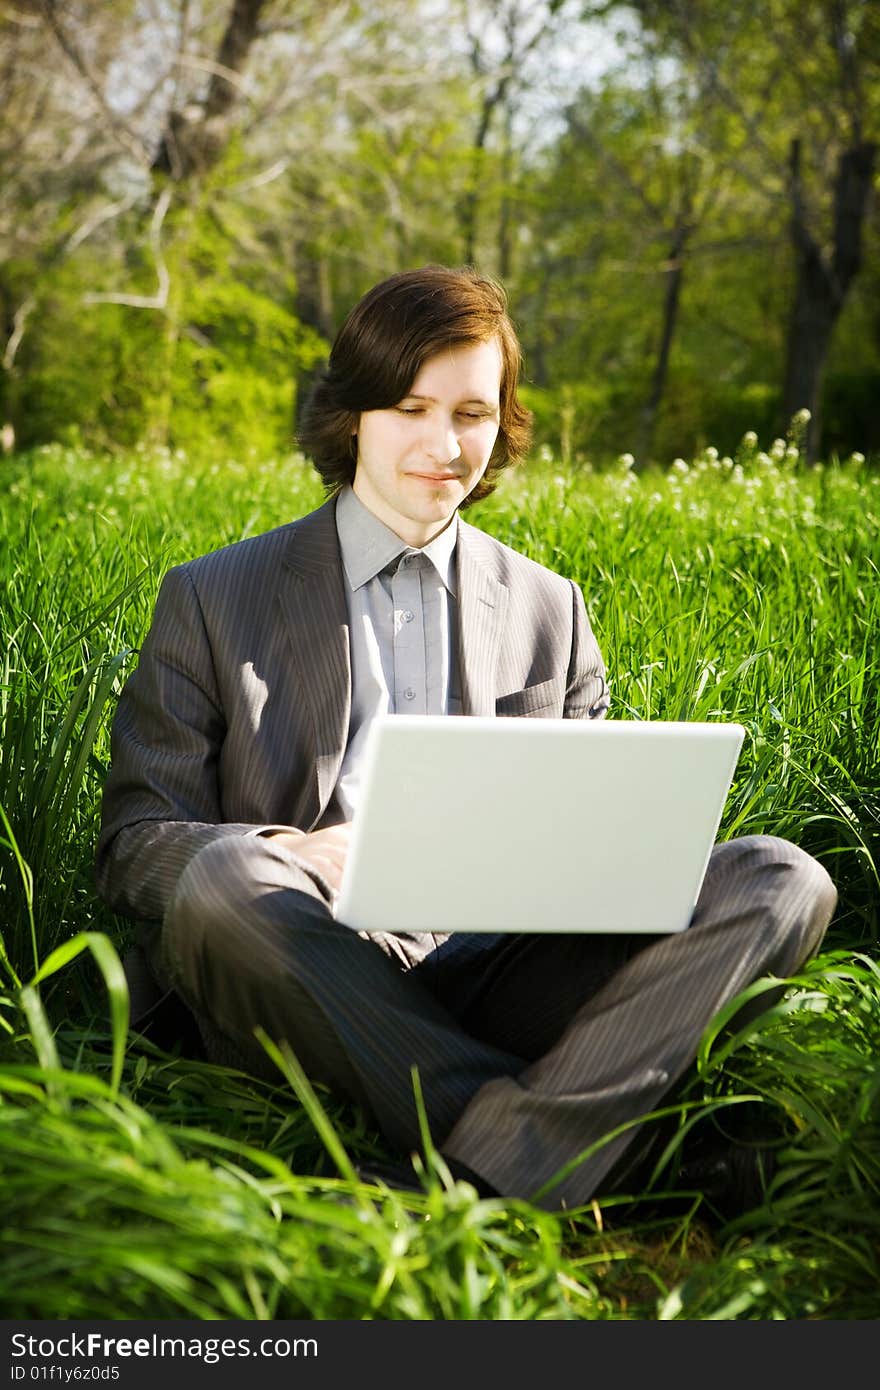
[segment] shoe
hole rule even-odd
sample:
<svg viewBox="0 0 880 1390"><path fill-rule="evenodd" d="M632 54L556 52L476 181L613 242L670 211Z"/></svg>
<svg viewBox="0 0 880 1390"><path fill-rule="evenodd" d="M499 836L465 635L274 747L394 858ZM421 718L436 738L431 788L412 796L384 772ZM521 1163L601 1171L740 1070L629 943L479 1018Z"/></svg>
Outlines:
<svg viewBox="0 0 880 1390"><path fill-rule="evenodd" d="M675 1190L696 1190L724 1221L728 1221L762 1204L777 1167L775 1150L765 1145L712 1139L690 1155L686 1151L674 1181Z"/></svg>
<svg viewBox="0 0 880 1390"><path fill-rule="evenodd" d="M683 1213L693 1205L693 1193L704 1198L703 1215L726 1222L747 1211L761 1205L777 1167L775 1147L760 1141L747 1143L713 1133L708 1136L696 1135L683 1144L678 1166L664 1166L651 1186L651 1178L661 1145L657 1137L632 1156L625 1155L604 1179L596 1197L626 1195L644 1212L647 1208L659 1215L672 1216Z"/></svg>

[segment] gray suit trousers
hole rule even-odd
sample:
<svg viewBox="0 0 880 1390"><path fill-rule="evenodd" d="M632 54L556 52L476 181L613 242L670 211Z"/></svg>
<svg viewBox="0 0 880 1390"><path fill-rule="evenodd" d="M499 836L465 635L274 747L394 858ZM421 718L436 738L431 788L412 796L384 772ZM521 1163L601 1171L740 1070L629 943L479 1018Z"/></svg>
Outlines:
<svg viewBox="0 0 880 1390"><path fill-rule="evenodd" d="M167 911L161 937L162 972L194 1012L212 1058L276 1080L279 1074L253 1035L256 1025L289 1044L309 1075L362 1106L392 1145L404 1152L420 1146L410 1068L418 1067L432 1137L442 1153L471 1167L506 1196L528 1198L550 1183L539 1204L552 1209L587 1203L633 1141L638 1125L578 1160L611 1131L653 1110L695 1059L701 1035L719 1008L764 974L787 978L818 950L838 898L827 872L799 847L772 836L748 836L715 845L690 928L664 937L545 934L490 936L454 934L446 940L357 934L334 922L320 888L276 841L259 837L228 837L205 846L184 869Z"/></svg>

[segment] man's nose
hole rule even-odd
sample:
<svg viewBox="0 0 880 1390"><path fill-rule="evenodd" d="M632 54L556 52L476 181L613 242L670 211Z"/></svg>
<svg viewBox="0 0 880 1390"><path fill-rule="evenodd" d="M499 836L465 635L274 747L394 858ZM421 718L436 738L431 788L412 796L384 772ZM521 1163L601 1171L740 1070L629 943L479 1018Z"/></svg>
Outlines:
<svg viewBox="0 0 880 1390"><path fill-rule="evenodd" d="M456 428L452 420L436 422L428 435L427 444L427 451L433 461L444 464L450 463L461 456L461 448Z"/></svg>

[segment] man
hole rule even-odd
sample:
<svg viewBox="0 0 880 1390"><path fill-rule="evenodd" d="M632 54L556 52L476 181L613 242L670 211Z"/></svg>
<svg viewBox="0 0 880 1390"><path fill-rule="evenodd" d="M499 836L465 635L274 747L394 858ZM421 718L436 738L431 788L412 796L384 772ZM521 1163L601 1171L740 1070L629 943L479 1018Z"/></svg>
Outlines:
<svg viewBox="0 0 880 1390"><path fill-rule="evenodd" d="M428 937L353 933L331 916L358 794L365 733L380 711L599 719L609 703L603 664L578 587L460 521L458 509L491 491L499 472L526 451L529 418L517 399L519 348L500 287L472 272L431 266L393 276L370 291L344 322L307 415L303 437L331 499L308 517L174 568L163 580L152 627L116 712L98 855L98 886L112 907L137 919L153 974L192 1009L209 1056L272 1077L273 1068L253 1035L256 1026L289 1043L310 1075L362 1106L402 1155L420 1147L410 1068L418 1067L432 1137L452 1169L486 1192L539 1199L549 1207L580 1204L625 1178L643 1145L637 1119L659 1105L693 1061L701 1033L717 1010L760 975L788 976L819 948L837 897L825 870L795 846L773 837L750 837L715 846L692 923L686 932L660 938L560 934Z"/></svg>

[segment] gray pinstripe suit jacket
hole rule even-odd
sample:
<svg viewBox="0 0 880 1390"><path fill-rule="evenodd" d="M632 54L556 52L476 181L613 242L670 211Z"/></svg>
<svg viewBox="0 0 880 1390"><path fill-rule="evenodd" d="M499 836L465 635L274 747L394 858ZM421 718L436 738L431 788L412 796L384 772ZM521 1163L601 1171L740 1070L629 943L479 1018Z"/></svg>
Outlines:
<svg viewBox="0 0 880 1390"><path fill-rule="evenodd" d="M288 824L307 831L318 825L333 792L347 740L351 695L347 608L335 520L334 498L306 517L176 567L164 579L138 665L121 696L112 730L111 767L104 790L97 868L98 890L116 911L146 921L160 921L181 871L200 849L219 837L246 833L259 825ZM461 688L464 714L545 717L594 717L604 715L608 702L604 668L579 587L460 521L457 562Z"/></svg>

